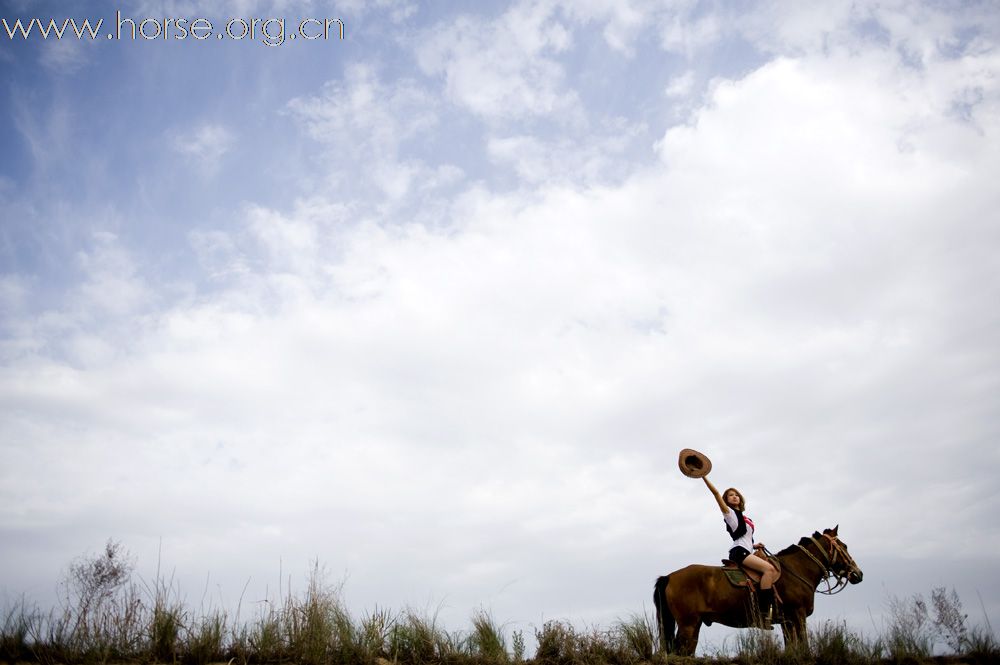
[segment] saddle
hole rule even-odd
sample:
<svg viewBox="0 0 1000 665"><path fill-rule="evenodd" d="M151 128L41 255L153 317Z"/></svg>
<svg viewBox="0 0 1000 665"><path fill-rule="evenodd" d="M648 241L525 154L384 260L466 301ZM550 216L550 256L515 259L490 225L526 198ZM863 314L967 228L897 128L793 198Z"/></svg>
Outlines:
<svg viewBox="0 0 1000 665"><path fill-rule="evenodd" d="M752 591L756 589L762 575L758 572L747 568L728 559L722 559L722 570L731 584L735 587L743 587ZM769 557L759 550L757 550L750 556L758 556L770 562L777 569L779 579L781 574L781 567L776 557Z"/></svg>

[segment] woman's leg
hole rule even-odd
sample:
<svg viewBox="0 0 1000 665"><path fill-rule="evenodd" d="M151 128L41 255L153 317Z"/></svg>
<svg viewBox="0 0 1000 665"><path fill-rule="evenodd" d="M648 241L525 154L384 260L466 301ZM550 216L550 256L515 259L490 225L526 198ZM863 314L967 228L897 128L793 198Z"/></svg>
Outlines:
<svg viewBox="0 0 1000 665"><path fill-rule="evenodd" d="M777 578L777 571L772 564L760 557L753 555L749 555L742 561L742 565L762 574L760 585L760 589L769 589Z"/></svg>

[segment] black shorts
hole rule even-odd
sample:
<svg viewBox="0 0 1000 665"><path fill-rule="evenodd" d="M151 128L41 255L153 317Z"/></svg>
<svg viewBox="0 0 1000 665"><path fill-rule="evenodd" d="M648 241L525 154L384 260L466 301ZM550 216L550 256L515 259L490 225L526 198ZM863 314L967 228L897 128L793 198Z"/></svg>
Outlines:
<svg viewBox="0 0 1000 665"><path fill-rule="evenodd" d="M750 555L750 553L746 548L739 546L735 546L729 552L729 560L733 561L734 563L741 564L746 557Z"/></svg>

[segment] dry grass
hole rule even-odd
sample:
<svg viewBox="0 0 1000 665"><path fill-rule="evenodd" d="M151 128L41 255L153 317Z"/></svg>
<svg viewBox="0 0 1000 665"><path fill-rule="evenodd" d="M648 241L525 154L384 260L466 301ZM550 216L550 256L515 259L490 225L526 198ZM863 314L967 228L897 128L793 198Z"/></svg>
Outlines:
<svg viewBox="0 0 1000 665"><path fill-rule="evenodd" d="M183 605L173 581L158 578L150 585L132 582L132 563L116 543L111 542L96 558L76 560L64 582L65 602L58 610L43 612L23 598L0 613L0 662L81 665L122 662L194 665L296 663L311 665L515 665L530 663L547 665L689 665L709 663L751 665L914 665L931 662L974 665L1000 664L1000 645L991 630L977 626L967 630L958 595L935 588L930 606L919 595L906 600L890 599L890 621L883 634L873 639L853 634L842 624L828 623L810 632L809 648L784 650L778 632L741 631L734 647L704 658L683 658L661 652L654 617L635 614L607 628L580 629L567 622L551 621L533 631L538 648L529 658L522 631L509 631L484 609L473 613L468 631L449 632L432 616L410 610L398 612L378 608L355 619L342 602L339 587L328 584L318 563L311 572L304 592L262 604L255 617L245 621L215 609L195 613ZM946 659L932 656L934 645L945 643L955 655Z"/></svg>

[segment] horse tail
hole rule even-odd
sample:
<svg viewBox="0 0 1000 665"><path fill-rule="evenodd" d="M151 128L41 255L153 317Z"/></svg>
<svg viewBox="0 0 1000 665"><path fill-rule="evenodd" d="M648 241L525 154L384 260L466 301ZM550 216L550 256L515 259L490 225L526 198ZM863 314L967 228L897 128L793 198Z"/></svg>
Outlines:
<svg viewBox="0 0 1000 665"><path fill-rule="evenodd" d="M669 579L669 575L658 577L654 586L654 604L656 611L661 643L663 649L670 653L674 652L675 626L675 620L666 603L666 589Z"/></svg>

